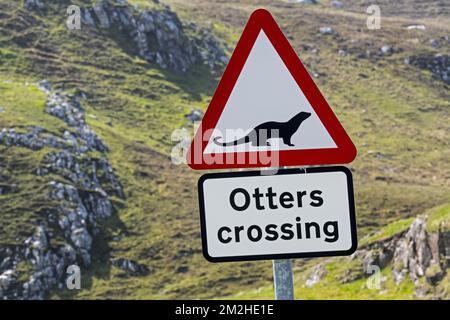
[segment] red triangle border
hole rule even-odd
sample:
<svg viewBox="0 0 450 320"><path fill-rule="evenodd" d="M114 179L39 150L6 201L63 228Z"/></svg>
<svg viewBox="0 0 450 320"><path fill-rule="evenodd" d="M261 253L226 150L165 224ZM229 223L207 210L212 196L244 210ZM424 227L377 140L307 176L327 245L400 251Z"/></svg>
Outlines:
<svg viewBox="0 0 450 320"><path fill-rule="evenodd" d="M337 148L290 150L271 151L278 154L278 167L287 166L300 166L351 163L357 155L357 149L335 115L290 44L269 12L264 9L258 9L252 13L233 53L203 118L201 125L197 131L187 155L187 163L192 169L199 170L235 168L268 167L273 167L273 164L268 164L260 161L260 156L254 155L260 152L244 152L245 159L249 159L251 153L258 160L253 163L212 163L214 155L203 154L208 142L212 131L215 127L223 111L260 31L263 30L298 85L336 144ZM211 133L203 137L203 131ZM235 153L235 159L241 153ZM195 154L201 150L201 155Z"/></svg>

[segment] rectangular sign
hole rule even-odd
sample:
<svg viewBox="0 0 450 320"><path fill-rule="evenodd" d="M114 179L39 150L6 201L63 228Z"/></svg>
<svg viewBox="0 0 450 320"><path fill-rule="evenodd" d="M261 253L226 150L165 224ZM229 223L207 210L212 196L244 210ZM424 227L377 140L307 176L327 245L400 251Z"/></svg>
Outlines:
<svg viewBox="0 0 450 320"><path fill-rule="evenodd" d="M299 169L282 169L274 174L262 171L204 174L198 182L203 254L208 261L215 262L294 258L350 255L356 250L357 244L352 175L349 169L340 166Z"/></svg>

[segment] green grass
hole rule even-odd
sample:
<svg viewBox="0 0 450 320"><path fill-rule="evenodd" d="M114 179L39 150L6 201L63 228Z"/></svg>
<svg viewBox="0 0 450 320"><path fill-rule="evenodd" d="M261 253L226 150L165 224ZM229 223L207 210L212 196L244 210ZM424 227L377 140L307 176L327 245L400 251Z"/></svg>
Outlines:
<svg viewBox="0 0 450 320"><path fill-rule="evenodd" d="M127 2L134 5L137 5L139 9L159 9L162 7L157 2L150 0L131 0Z"/></svg>
<svg viewBox="0 0 450 320"><path fill-rule="evenodd" d="M361 270L362 266L356 266L355 262L351 261L347 258L339 258L333 262L326 264L327 273L325 277L312 287L305 286L305 282L311 270L295 272L294 283L294 291L295 299L300 300L317 300L330 299L334 300L385 299L414 299L414 286L412 282L409 278L397 285L394 282L390 268L383 269L379 274L379 288L374 285L378 281L374 278L363 277L357 280L348 283L344 283L339 280L343 274L352 268ZM268 285L254 290L242 291L234 295L223 297L225 299L237 299L241 300L256 299L274 299L274 290L273 285Z"/></svg>

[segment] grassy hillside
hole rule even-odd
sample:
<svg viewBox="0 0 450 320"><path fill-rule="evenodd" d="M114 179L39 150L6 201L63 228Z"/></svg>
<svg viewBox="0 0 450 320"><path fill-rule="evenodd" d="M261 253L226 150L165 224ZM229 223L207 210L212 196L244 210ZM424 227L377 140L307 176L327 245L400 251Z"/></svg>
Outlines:
<svg viewBox="0 0 450 320"><path fill-rule="evenodd" d="M350 257L311 259L302 265L298 265L295 271L294 281L295 299L302 299L386 299L413 299L418 297L413 281L408 278L398 284L394 281L393 271L395 267L392 261L377 273L362 274L364 256L356 254ZM363 237L359 243L359 252L379 243L387 242L396 237L403 235L411 225L413 219L402 219L381 228L375 233ZM428 218L427 225L428 231L432 231L437 225L441 225L441 231L449 231L450 211L450 205L444 205L427 211ZM266 285L253 290L244 290L235 295L224 297L228 299L273 299L273 285ZM428 299L435 297L448 298L450 286L450 279L448 273L437 287L429 286L425 294L419 298ZM315 271L319 276L318 280L309 283ZM323 271L317 272L321 267Z"/></svg>
<svg viewBox="0 0 450 320"><path fill-rule="evenodd" d="M0 128L28 128L33 125L41 126L54 133L70 129L57 119L43 112L46 97L34 84L45 78L61 91L86 94L83 103L89 124L109 148L108 158L123 186L126 198L115 201L116 216L101 222L101 235L93 241L93 266L82 270L82 291L71 291L56 289L49 294L50 298L216 298L225 297L248 298L272 298L271 261L215 264L208 263L201 254L196 187L200 173L170 163L170 152L175 143L171 138L173 130L184 127L192 133L192 126L185 116L193 109L205 109L221 74L201 64L183 74L164 69L128 50L130 39L115 36L115 31L89 28L70 31L65 26L64 5L51 4L45 13L25 9L20 1L0 1L0 105L4 110L0 115ZM358 148L358 157L350 166L354 173L357 210L358 233L362 244L376 242L379 235L392 235L408 227L413 218L437 206L450 203L450 88L430 72L403 63L406 57L421 54L449 54L449 43L442 41L439 48L430 47L430 39L440 39L449 34L450 28L445 19L437 18L430 22L429 15L396 14L396 5L384 4L390 13L381 30L371 31L365 28L366 13L353 4L349 11L333 9L326 3L312 6L291 4L281 1L185 1L171 0L167 2L184 22L194 21L202 27L209 28L230 53L249 15L257 7L269 8L285 33ZM33 232L47 203L41 196L48 180L36 179L33 173L48 150L34 151L0 145L0 187L17 188L17 192L0 196L0 246L9 247L22 244ZM398 287L394 286L388 269L383 269L388 289L381 294L364 287L365 277L344 284L338 279L349 270L361 271L361 261L345 258L296 261L296 287L299 298L413 298L412 282L407 279ZM111 264L109 259L121 257L134 260L150 268L146 276L130 276ZM304 284L318 260L329 272L316 286L307 289ZM405 24L426 23L426 31L404 29ZM320 35L319 28L323 26L333 26L334 35ZM379 55L380 47L391 45L395 51L388 55ZM143 8L155 6L151 1L128 1ZM77 1L81 5L89 5L91 1ZM445 218L448 224L448 209Z"/></svg>

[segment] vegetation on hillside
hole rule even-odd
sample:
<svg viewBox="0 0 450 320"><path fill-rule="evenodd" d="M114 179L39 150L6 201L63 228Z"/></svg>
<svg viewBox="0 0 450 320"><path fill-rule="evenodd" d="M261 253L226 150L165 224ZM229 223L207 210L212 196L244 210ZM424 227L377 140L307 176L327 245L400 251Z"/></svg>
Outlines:
<svg viewBox="0 0 450 320"><path fill-rule="evenodd" d="M66 29L65 1L54 1L45 12L25 9L22 1L0 0L0 131L4 128L27 130L32 126L43 127L50 132L61 133L72 128L44 112L46 97L37 87L38 80L47 79L57 90L86 96L82 103L86 113L86 120L109 148L107 157L120 180L125 194L124 199L114 199L116 215L98 223L102 233L93 241L92 266L82 269L82 290L72 291L56 288L47 295L51 298L114 298L121 299L164 298L273 298L271 261L211 264L202 257L197 203L196 184L200 173L170 162L170 151L177 142L170 140L174 129L185 128L193 135L193 126L185 117L194 109L205 110L222 72L200 64L182 74L166 69L126 50L131 39L114 37L114 31L97 28ZM325 1L319 5L301 5L274 0L248 1L171 0L167 2L184 23L194 22L203 28L208 28L230 54L250 13L260 6L271 11L358 148L358 158L350 165L355 181L358 233L362 249L404 233L418 215L429 214L427 229L429 233L449 232L450 174L450 97L448 85L429 71L405 64L405 58L417 55L449 54L450 42L441 40L438 49L430 45L431 39L443 39L449 34L448 13L433 15L439 1L433 1L424 15L416 14L406 3L398 15L398 4L384 4L390 14L383 22L381 30L371 31L365 25L366 14L357 1L349 1L348 10L334 9ZM34 233L42 211L51 204L43 195L47 184L53 177L38 178L33 174L49 149L36 151L0 144L0 188L6 192L0 192L0 248L19 246ZM407 278L397 286L393 280L391 263L381 270L382 282L380 289L368 290L361 258L328 258L295 261L295 283L298 299L343 298L417 298L414 282ZM148 267L148 274L133 277L110 263L114 258L128 258ZM439 285L421 296L448 298L449 280L448 272ZM318 263L328 272L315 285L305 286ZM161 10L151 1L130 1L142 9ZM427 30L406 30L405 25L426 24ZM318 29L330 25L335 32L331 35L321 34ZM32 265L19 265L22 275L30 272ZM386 55L379 53L386 44L394 50ZM81 5L91 5L93 1L75 1ZM352 271L359 277L351 278Z"/></svg>

